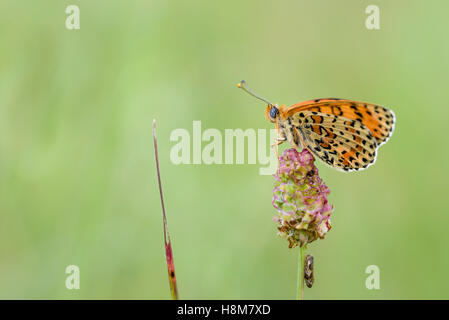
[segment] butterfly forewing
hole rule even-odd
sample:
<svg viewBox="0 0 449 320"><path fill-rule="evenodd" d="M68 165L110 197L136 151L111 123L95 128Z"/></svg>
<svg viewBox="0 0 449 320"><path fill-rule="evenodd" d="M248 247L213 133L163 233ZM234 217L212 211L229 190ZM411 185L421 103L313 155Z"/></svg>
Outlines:
<svg viewBox="0 0 449 320"><path fill-rule="evenodd" d="M285 112L285 117L290 117L299 112L304 111L313 111L321 113L333 115L344 118L359 121L369 130L375 139L377 144L380 145L386 142L392 134L394 128L395 118L394 113L390 110L384 107L369 103L333 98L327 98L325 99L319 99L298 103L288 108Z"/></svg>

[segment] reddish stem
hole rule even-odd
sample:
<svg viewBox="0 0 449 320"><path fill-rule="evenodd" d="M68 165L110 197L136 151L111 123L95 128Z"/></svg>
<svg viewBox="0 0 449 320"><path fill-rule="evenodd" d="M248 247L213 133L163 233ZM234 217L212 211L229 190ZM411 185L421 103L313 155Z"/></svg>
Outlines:
<svg viewBox="0 0 449 320"><path fill-rule="evenodd" d="M173 254L168 227L163 196L160 173L158 152L156 134L156 120L153 120L153 136L155 153L156 165L158 181L160 196L161 203L163 216L164 234L164 238L166 259L168 271L169 280L171 295L173 300L178 300L178 296L177 283L175 273Z"/></svg>

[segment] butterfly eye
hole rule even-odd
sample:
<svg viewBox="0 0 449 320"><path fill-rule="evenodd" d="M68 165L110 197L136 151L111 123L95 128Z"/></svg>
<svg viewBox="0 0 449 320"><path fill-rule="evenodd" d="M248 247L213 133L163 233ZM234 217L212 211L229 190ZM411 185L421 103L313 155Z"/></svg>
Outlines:
<svg viewBox="0 0 449 320"><path fill-rule="evenodd" d="M275 119L279 112L279 110L275 107L273 107L271 108L269 113L271 118Z"/></svg>

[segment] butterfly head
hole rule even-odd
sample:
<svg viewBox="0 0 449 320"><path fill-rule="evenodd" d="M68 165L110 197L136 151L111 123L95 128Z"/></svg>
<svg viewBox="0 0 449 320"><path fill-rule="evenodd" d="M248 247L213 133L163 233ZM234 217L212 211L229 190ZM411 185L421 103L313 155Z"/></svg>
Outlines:
<svg viewBox="0 0 449 320"><path fill-rule="evenodd" d="M279 110L277 106L268 104L270 105L267 105L265 115L266 117L270 122L275 123L276 121L276 119L279 115Z"/></svg>
<svg viewBox="0 0 449 320"><path fill-rule="evenodd" d="M268 104L266 110L265 114L267 119L272 122L276 122L276 119L279 115L279 110L278 106L272 103L266 99L258 95L248 88L245 81L243 79L241 82L237 84L237 88L238 87L244 90L244 91L260 100L264 101Z"/></svg>

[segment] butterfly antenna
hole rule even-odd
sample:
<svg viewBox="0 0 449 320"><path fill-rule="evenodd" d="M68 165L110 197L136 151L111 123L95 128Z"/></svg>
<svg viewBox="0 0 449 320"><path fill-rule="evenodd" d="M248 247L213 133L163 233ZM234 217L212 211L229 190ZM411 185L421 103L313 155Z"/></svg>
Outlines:
<svg viewBox="0 0 449 320"><path fill-rule="evenodd" d="M237 87L242 89L249 94L256 98L265 102L271 106L275 106L271 102L264 98L258 95L248 88L248 87L245 80L242 80L241 82L237 84Z"/></svg>

